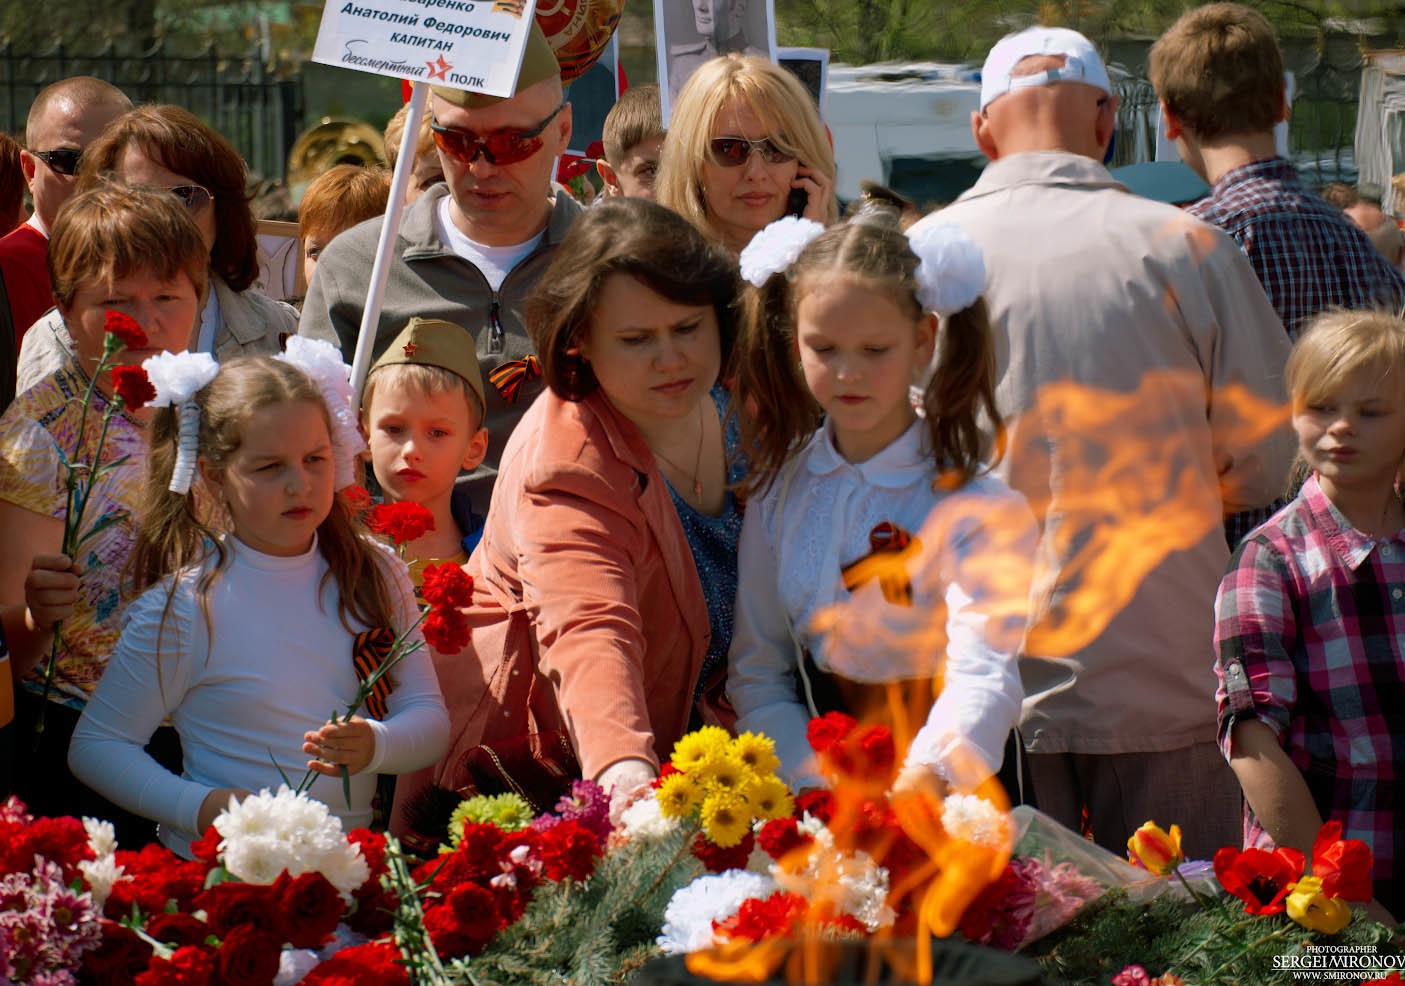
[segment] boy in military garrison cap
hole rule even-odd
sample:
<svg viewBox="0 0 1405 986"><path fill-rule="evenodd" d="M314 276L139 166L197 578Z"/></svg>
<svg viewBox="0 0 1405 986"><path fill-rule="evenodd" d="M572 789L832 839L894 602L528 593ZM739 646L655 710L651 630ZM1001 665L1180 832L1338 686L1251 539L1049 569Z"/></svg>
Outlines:
<svg viewBox="0 0 1405 986"><path fill-rule="evenodd" d="M434 514L435 528L406 546L405 554L417 589L426 565L448 562L463 565L481 535L482 521L467 506L467 498L454 498L455 481L461 470L473 470L485 459L489 435L483 425L484 387L476 354L465 329L446 321L413 317L370 370L363 395L362 422L370 449L373 471L387 502L409 501L421 504Z"/></svg>

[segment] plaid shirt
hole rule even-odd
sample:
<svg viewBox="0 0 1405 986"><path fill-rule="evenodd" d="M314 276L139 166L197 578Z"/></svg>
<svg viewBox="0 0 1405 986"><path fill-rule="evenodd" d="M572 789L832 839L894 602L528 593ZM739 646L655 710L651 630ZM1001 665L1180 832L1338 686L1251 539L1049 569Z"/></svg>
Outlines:
<svg viewBox="0 0 1405 986"><path fill-rule="evenodd" d="M1190 206L1188 212L1226 231L1244 251L1289 334L1294 340L1312 317L1329 308L1385 308L1398 313L1405 304L1405 281L1357 226L1340 211L1306 189L1292 164L1280 156L1233 168L1216 182L1208 196Z"/></svg>
<svg viewBox="0 0 1405 986"><path fill-rule="evenodd" d="M1188 212L1224 230L1242 248L1292 340L1321 311L1332 308L1385 308L1398 313L1405 307L1405 281L1356 225L1340 211L1312 193L1301 182L1293 165L1285 158L1273 157L1238 167L1221 176L1208 196L1190 206ZM1226 537L1232 551L1247 534L1266 521L1286 503L1283 499L1267 507L1231 516L1226 522Z"/></svg>
<svg viewBox="0 0 1405 986"><path fill-rule="evenodd" d="M1401 793L1397 773L1405 764L1405 530L1387 539L1373 539L1355 529L1325 496L1314 474L1286 508L1244 540L1218 590L1216 632L1220 745L1228 757L1232 726L1238 718L1253 717L1270 726L1303 776L1323 817L1341 820L1347 837L1365 840L1374 852L1378 898L1394 911L1397 867L1405 866L1405 823L1398 813ZM1270 841L1246 806L1245 845L1269 845Z"/></svg>

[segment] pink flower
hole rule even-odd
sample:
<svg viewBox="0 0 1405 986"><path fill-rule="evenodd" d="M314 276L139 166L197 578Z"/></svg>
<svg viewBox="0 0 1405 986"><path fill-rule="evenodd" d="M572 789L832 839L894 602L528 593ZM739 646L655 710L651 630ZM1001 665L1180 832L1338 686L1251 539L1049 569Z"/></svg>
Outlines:
<svg viewBox="0 0 1405 986"><path fill-rule="evenodd" d="M1118 974L1113 977L1111 981L1112 986L1152 986L1152 979L1144 968L1139 965L1128 965Z"/></svg>

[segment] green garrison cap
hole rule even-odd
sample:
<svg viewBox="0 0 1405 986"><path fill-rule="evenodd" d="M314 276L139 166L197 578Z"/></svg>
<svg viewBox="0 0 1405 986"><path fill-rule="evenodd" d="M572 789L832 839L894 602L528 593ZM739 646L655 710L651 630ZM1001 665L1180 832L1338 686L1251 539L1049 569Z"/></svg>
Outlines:
<svg viewBox="0 0 1405 986"><path fill-rule="evenodd" d="M371 372L390 365L426 365L439 367L457 375L465 381L478 399L480 408L485 407L484 387L477 357L474 337L462 327L444 320L413 317L371 368Z"/></svg>
<svg viewBox="0 0 1405 986"><path fill-rule="evenodd" d="M519 93L530 86L547 79L560 76L561 70L556 56L538 22L534 19L530 28L522 65L513 94ZM433 94L455 105L470 108L483 108L502 102L504 98L442 86L436 86L431 89Z"/></svg>

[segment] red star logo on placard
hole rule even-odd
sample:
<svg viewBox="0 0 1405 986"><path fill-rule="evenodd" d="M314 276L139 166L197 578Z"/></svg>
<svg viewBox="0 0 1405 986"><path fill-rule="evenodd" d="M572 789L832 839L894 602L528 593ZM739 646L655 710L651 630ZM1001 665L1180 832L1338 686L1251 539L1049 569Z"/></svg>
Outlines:
<svg viewBox="0 0 1405 986"><path fill-rule="evenodd" d="M453 67L451 63L446 62L441 53L435 61L426 63L429 71L429 79L435 79L446 80L448 71Z"/></svg>
<svg viewBox="0 0 1405 986"><path fill-rule="evenodd" d="M408 358L412 357L419 347L416 343L411 342L404 345L403 347L404 355Z"/></svg>

